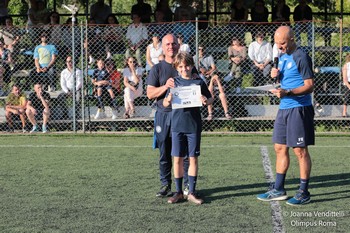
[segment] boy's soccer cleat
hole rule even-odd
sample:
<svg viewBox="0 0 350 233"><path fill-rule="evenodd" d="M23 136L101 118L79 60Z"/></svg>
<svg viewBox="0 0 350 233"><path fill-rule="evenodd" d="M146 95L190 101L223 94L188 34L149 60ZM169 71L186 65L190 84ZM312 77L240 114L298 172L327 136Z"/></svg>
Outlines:
<svg viewBox="0 0 350 233"><path fill-rule="evenodd" d="M298 190L294 197L290 199L286 202L288 205L297 206L306 204L310 202L311 200L311 196L309 192L305 192L302 190Z"/></svg>
<svg viewBox="0 0 350 233"><path fill-rule="evenodd" d="M172 195L171 189L171 185L163 185L160 189L160 191L155 195L158 197L168 197Z"/></svg>
<svg viewBox="0 0 350 233"><path fill-rule="evenodd" d="M183 193L179 192L176 192L173 196L169 198L167 202L171 204L173 204L184 200L184 196Z"/></svg>
<svg viewBox="0 0 350 233"><path fill-rule="evenodd" d="M275 201L286 200L288 197L286 193L286 191L279 191L275 189L272 189L267 192L263 194L259 194L256 198L262 201Z"/></svg>
<svg viewBox="0 0 350 233"><path fill-rule="evenodd" d="M196 194L192 193L191 193L187 196L187 200L198 205L201 205L204 201L203 199L199 198Z"/></svg>

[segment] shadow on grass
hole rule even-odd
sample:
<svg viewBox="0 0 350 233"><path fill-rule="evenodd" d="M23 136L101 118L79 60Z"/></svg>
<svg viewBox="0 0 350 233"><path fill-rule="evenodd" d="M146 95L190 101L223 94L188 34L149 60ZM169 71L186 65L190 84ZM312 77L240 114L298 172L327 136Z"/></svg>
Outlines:
<svg viewBox="0 0 350 233"><path fill-rule="evenodd" d="M200 193L204 195L206 203L210 203L212 201L224 199L233 197L248 196L255 196L258 194L265 192L268 188L268 183L256 183L252 184L221 187L209 189L201 189ZM310 189L323 188L328 188L332 191L332 187L344 187L350 185L350 173L340 173L342 174L337 174L317 176L311 177L310 184ZM321 199L316 199L312 202L321 202L334 200L339 199L349 198L350 196L339 196L339 194L344 193L349 193L350 190L343 190L338 192L331 192L320 194L323 196L328 196L327 198ZM286 185L290 184L299 185L299 179L295 178L291 179L286 178ZM250 189L263 188L257 192ZM226 193L221 195L217 195L215 194ZM211 196L214 194L216 196ZM319 194L315 196L320 196Z"/></svg>

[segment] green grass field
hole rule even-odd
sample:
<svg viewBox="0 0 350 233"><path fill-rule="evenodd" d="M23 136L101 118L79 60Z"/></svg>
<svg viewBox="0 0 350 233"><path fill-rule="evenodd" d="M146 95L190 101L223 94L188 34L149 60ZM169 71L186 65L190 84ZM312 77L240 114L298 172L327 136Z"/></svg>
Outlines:
<svg viewBox="0 0 350 233"><path fill-rule="evenodd" d="M350 172L349 137L317 137L317 145L310 148L313 161L312 177L310 187L313 202L302 207L291 207L282 202L267 203L256 200L256 195L267 190L267 184L263 163L262 149L266 148L272 164L273 174L275 158L270 136L258 135L203 136L199 168L198 190L205 198L205 203L201 206L196 206L190 203L167 204L167 199L156 198L155 194L159 188L158 163L158 151L151 148L152 136L84 135L18 135L0 136L0 206L0 232L165 232L328 232L350 232ZM296 160L293 155L291 165L288 173L286 186L289 196L293 195L297 188L299 174Z"/></svg>

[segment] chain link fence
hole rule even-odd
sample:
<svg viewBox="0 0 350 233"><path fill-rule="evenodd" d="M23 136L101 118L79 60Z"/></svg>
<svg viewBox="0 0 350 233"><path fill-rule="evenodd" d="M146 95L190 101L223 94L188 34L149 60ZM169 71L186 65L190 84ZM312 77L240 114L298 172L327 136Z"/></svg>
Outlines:
<svg viewBox="0 0 350 233"><path fill-rule="evenodd" d="M43 87L50 95L50 118L47 126L51 132L72 131L152 131L154 114L156 110L153 106L153 100L149 100L146 95L146 80L150 67L147 63L147 46L152 44L152 37L156 35L161 38L168 33L182 36L182 43L188 45L186 49L193 56L199 53L198 47L204 49L204 55L213 57L216 67L216 72L223 87L223 91L216 84L214 88L215 101L213 105L212 119L208 120L208 109L203 107L204 131L234 131L238 132L255 131L268 131L273 129L273 121L278 109L279 100L267 92L253 90L252 86L271 83L268 70L256 73L249 55L249 45L256 40L258 35L262 35L269 46L269 50L266 54L272 62L278 51L273 49L273 36L275 29L280 25L274 24L239 23L231 24L218 23L214 26L204 21L161 24L151 24L135 28L128 25L62 25L33 28L1 28L0 33L11 56L2 56L1 77L1 86L0 131L22 131L22 124L17 114L6 114L6 102L13 85L17 84L27 96L34 90L33 85L38 76L33 56L39 56L38 63L44 63L51 58L46 50L35 49L41 42L41 36L46 32L48 43L54 45L57 52L57 58L49 71L39 75L43 83ZM345 91L340 70L350 49L349 44L350 40L349 25L343 25L339 22L300 22L292 25L297 42L311 57L314 65L316 88L314 94L317 130L343 132L348 130L348 118L342 116ZM137 72L143 78L136 89L140 92L134 95L134 111L126 117L125 112L126 96L124 90L124 76L128 74L127 70L126 55L134 57L139 68ZM79 86L77 92L64 93L62 86L61 73L67 66L67 58L71 54L75 69L80 69L82 74L82 83L81 87L78 80L74 83L67 83L70 87ZM103 88L100 94L92 81L99 60L105 61L110 88ZM240 58L239 69L231 69L235 56L228 52L234 38L239 40L247 54ZM33 125L27 118L25 130L30 131ZM42 124L42 114L38 113L36 117L38 121L38 126ZM202 65L197 61L197 69L201 71ZM9 127L8 121L13 119L13 126ZM156 63L160 57L150 59ZM232 119L227 118L227 113L231 115ZM207 77L208 83L211 77Z"/></svg>

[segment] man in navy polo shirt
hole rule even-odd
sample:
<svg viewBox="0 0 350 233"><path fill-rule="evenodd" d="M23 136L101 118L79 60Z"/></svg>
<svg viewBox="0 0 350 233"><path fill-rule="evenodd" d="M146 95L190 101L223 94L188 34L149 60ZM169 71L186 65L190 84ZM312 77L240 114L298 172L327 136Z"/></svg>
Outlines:
<svg viewBox="0 0 350 233"><path fill-rule="evenodd" d="M171 187L171 173L172 165L170 128L171 130L171 106L165 107L163 105L163 100L165 97L167 90L174 87L174 77L178 76L178 73L172 64L179 49L179 45L176 37L171 34L166 34L162 40L162 47L165 59L151 68L147 81L147 97L150 99L156 99L157 110L155 116L154 128L155 131L156 145L159 149L160 153L159 165L161 186L160 191L155 195L158 197L172 196ZM188 159L185 159L184 170L184 184L187 180Z"/></svg>

